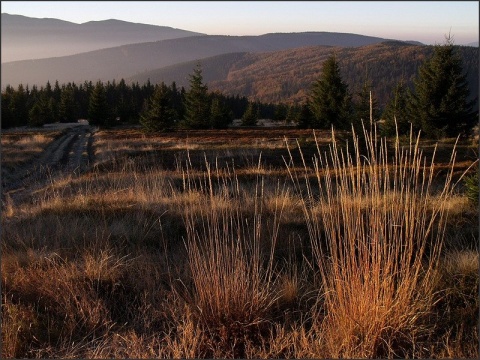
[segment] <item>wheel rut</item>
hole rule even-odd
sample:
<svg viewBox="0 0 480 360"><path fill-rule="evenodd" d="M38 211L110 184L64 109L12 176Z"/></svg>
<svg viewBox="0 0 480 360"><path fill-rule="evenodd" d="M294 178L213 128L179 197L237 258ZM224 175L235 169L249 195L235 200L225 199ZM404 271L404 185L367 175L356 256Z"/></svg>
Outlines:
<svg viewBox="0 0 480 360"><path fill-rule="evenodd" d="M14 177L7 184L3 184L2 195L2 203L7 200L14 204L18 204L33 201L32 196L33 192L53 182L70 175L79 175L89 169L94 160L93 149L93 145L95 129L90 126L76 126L65 130L63 134L52 142L42 153L37 159L26 165L16 173Z"/></svg>

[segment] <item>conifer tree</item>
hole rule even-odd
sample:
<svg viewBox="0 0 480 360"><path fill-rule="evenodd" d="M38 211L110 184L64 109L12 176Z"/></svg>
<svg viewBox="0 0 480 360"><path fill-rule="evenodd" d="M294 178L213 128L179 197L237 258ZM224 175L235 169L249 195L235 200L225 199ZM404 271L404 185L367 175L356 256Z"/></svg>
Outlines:
<svg viewBox="0 0 480 360"><path fill-rule="evenodd" d="M52 97L51 96L48 100L48 110L50 114L50 118L49 122L55 123L60 121L58 107L59 107L54 98Z"/></svg>
<svg viewBox="0 0 480 360"><path fill-rule="evenodd" d="M15 90L11 85L7 85L6 89L1 94L1 129L12 127L16 125L15 121L15 117L13 111L13 106L12 106Z"/></svg>
<svg viewBox="0 0 480 360"><path fill-rule="evenodd" d="M102 82L98 81L92 91L90 96L89 103L89 120L92 125L110 125L110 116L107 102L106 93L104 86Z"/></svg>
<svg viewBox="0 0 480 360"><path fill-rule="evenodd" d="M308 104L313 115L311 127L318 128L329 128L333 125L337 128L350 128L351 114L351 99L348 90L348 86L341 78L339 65L334 54L324 62L320 77L313 85Z"/></svg>
<svg viewBox="0 0 480 360"><path fill-rule="evenodd" d="M61 102L60 101L61 93L62 91L59 84L58 80L56 80L55 83L54 87L52 91L52 95L57 103ZM49 84L48 82L47 84Z"/></svg>
<svg viewBox="0 0 480 360"><path fill-rule="evenodd" d="M382 134L386 136L394 136L398 130L398 135L404 135L409 133L411 126L410 118L407 109L408 100L410 95L404 80L402 79L397 85L394 90L391 99L387 104L382 116L385 121L381 128Z"/></svg>
<svg viewBox="0 0 480 360"><path fill-rule="evenodd" d="M303 104L301 107L299 112L297 113L296 120L297 123L299 128L310 128L313 121L313 115L308 104Z"/></svg>
<svg viewBox="0 0 480 360"><path fill-rule="evenodd" d="M148 131L164 131L171 130L174 126L177 118L177 114L173 107L170 91L166 85L163 83L156 87L152 96L147 102L147 105L140 117L140 124Z"/></svg>
<svg viewBox="0 0 480 360"><path fill-rule="evenodd" d="M377 121L379 116L378 113L378 104L373 92L372 86L370 80L365 80L360 92L357 95L357 101L355 105L355 113L353 121L355 125L361 127L362 121L365 126L369 126L371 119L373 123ZM372 117L372 119L369 118Z"/></svg>
<svg viewBox="0 0 480 360"><path fill-rule="evenodd" d="M116 86L115 91L116 100L115 102L116 114L120 119L120 120L125 122L129 122L134 115L134 108L131 97L131 89L127 85L123 77Z"/></svg>
<svg viewBox="0 0 480 360"><path fill-rule="evenodd" d="M58 114L60 121L64 123L71 122L75 121L76 108L76 104L74 96L74 92L73 88L71 84L63 87L60 98L60 103L58 107Z"/></svg>
<svg viewBox="0 0 480 360"><path fill-rule="evenodd" d="M258 113L258 108L255 103L251 102L250 102L247 107L242 117L242 126L256 126L258 121L259 111Z"/></svg>
<svg viewBox="0 0 480 360"><path fill-rule="evenodd" d="M298 124L298 114L300 113L301 107L297 105L292 105L288 107L288 108L285 120L286 123L289 124L294 123L294 122Z"/></svg>
<svg viewBox="0 0 480 360"><path fill-rule="evenodd" d="M420 67L418 76L414 81L414 91L409 103L409 112L416 127L424 132L428 137L435 138L456 136L460 134L467 134L478 120L478 113L473 111L475 100L468 100L470 94L466 74L463 73L462 60L455 47L451 37L447 35L445 44L435 46L433 55Z"/></svg>
<svg viewBox="0 0 480 360"><path fill-rule="evenodd" d="M12 97L10 104L11 108L10 109L13 116L14 126L18 126L27 125L29 119L28 98L28 89L23 88L23 84L19 84L16 91L13 92Z"/></svg>
<svg viewBox="0 0 480 360"><path fill-rule="evenodd" d="M185 110L184 109L184 104L185 90L182 86L180 90L178 89L175 81L173 81L170 87L172 106L176 113L177 113L178 119L183 119L184 117Z"/></svg>
<svg viewBox="0 0 480 360"><path fill-rule="evenodd" d="M39 127L43 126L46 122L46 115L47 117L46 108L47 108L45 103L41 100L38 101L37 100L29 111L29 120L28 122L29 126L35 127Z"/></svg>
<svg viewBox="0 0 480 360"><path fill-rule="evenodd" d="M278 104L275 108L274 114L273 116L273 120L277 121L286 120L289 108L287 105L283 104Z"/></svg>
<svg viewBox="0 0 480 360"><path fill-rule="evenodd" d="M199 63L194 70L194 73L190 77L190 90L186 93L184 125L188 128L205 129L210 128L210 107L208 93L208 87L203 84L203 80L202 69Z"/></svg>
<svg viewBox="0 0 480 360"><path fill-rule="evenodd" d="M220 99L218 96L215 96L212 101L211 105L210 116L210 124L212 128L220 129L227 128L230 123L232 122L233 118L233 114Z"/></svg>

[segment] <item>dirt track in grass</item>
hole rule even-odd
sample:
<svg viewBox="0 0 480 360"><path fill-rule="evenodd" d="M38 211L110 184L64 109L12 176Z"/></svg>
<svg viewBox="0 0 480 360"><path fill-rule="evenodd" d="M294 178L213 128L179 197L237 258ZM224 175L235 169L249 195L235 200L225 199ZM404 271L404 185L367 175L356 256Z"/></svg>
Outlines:
<svg viewBox="0 0 480 360"><path fill-rule="evenodd" d="M70 174L78 174L86 171L94 161L92 147L95 130L93 127L86 125L76 125L65 126L60 135L50 142L42 152L28 161L19 165L19 166L8 170L2 169L2 201L9 201L18 204L30 201L33 192L44 186ZM16 133L14 132L7 132L5 136Z"/></svg>

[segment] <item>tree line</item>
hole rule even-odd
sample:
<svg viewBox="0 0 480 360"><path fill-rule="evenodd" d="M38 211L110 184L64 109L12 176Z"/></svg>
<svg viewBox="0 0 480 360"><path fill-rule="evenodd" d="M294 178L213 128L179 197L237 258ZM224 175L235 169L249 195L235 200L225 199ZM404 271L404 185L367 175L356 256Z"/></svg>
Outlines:
<svg viewBox="0 0 480 360"><path fill-rule="evenodd" d="M178 88L175 82L168 86L163 83L154 85L149 81L142 85L135 83L128 85L123 78L118 84L115 80L106 83L86 81L82 84L70 83L60 85L57 80L53 85L49 82L40 88L35 85L30 88L21 84L16 89L8 84L1 94L1 125L3 129L22 126L40 126L51 123L64 123L75 122L79 119L88 119L90 124L98 126L113 126L120 123L127 124L142 124L146 130L161 130L177 128L225 128L236 118L240 120L250 105L258 109L257 117L273 118L279 104L268 104L249 100L245 97L235 96L226 96L217 92L208 92L207 86L202 84L201 68L197 67L192 75L191 88L187 92L184 87Z"/></svg>
<svg viewBox="0 0 480 360"><path fill-rule="evenodd" d="M119 82L96 83L88 82L78 85L71 83L60 86L57 81L53 87L48 81L45 87L28 89L21 84L15 89L8 85L1 95L2 128L25 125L38 126L48 123L77 121L77 119L88 119L92 125L111 126L119 123L141 124L146 131L165 131L177 129L216 129L228 127L234 119L241 119L244 126L256 126L259 118L282 120L306 128L328 129L332 127L349 130L353 127L360 127L362 123L379 122L381 131L387 135L408 133L411 127L416 131L421 130L424 135L433 138L468 135L478 120L478 111L473 111L476 100L468 100L470 96L467 78L463 71L462 59L448 36L444 45L435 45L432 56L421 65L412 87L408 87L405 80L399 82L391 95L390 100L383 111L379 108L374 89L367 76L363 81L360 92L351 93L341 75L339 63L334 53L324 62L320 76L312 85L306 102L299 105L289 105L284 103L268 104L238 96L226 96L218 92L210 92L207 85L203 83L202 69L199 62L189 78L190 87L187 92L184 87L178 89L175 82L168 86L164 83L153 85L149 81L141 86L137 83L127 85L123 79Z"/></svg>

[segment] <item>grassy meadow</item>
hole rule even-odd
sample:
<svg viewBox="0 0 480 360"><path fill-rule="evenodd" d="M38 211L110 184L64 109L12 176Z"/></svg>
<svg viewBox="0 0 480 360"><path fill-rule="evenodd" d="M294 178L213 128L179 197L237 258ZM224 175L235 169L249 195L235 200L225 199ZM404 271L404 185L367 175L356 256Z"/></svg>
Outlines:
<svg viewBox="0 0 480 360"><path fill-rule="evenodd" d="M447 139L436 142L419 139L416 135L385 139L372 132L353 133L274 128L183 131L149 135L134 127L98 130L93 140L94 163L86 173L68 175L34 191L29 202L15 203L6 196L2 210L1 236L2 358L322 358L478 358L478 296L479 290L478 207L467 198L462 175L478 170L478 141ZM53 135L26 135L22 141L2 135L2 172L19 166L52 139Z"/></svg>

